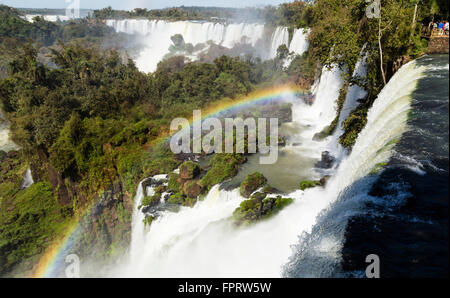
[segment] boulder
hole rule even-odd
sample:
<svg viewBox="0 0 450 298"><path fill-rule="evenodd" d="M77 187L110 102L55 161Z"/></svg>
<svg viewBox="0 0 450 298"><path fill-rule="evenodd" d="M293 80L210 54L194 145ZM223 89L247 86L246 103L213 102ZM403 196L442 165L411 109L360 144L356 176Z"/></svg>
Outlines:
<svg viewBox="0 0 450 298"><path fill-rule="evenodd" d="M186 162L184 162L180 167L180 178L187 180L193 179L197 177L200 173L201 171L200 167L196 162L188 161Z"/></svg>
<svg viewBox="0 0 450 298"><path fill-rule="evenodd" d="M189 180L191 181L187 181L183 186L183 191L186 196L190 198L196 198L203 192L203 188L198 180Z"/></svg>
<svg viewBox="0 0 450 298"><path fill-rule="evenodd" d="M323 151L325 152L322 152L321 160L318 162L317 162L315 166L318 168L327 169L331 169L335 162L335 158L327 151Z"/></svg>
<svg viewBox="0 0 450 298"><path fill-rule="evenodd" d="M249 198L251 194L259 188L263 186L267 183L267 179L260 173L256 172L252 174L246 177L246 178L241 184L240 188L240 192L243 197Z"/></svg>

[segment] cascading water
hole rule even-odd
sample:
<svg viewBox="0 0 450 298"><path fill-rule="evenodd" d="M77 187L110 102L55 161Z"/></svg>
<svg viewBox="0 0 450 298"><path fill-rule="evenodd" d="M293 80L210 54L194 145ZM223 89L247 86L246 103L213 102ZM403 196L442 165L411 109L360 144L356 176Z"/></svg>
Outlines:
<svg viewBox="0 0 450 298"><path fill-rule="evenodd" d="M282 275L282 268L292 254L291 245L298 241L298 236L303 234L298 245L300 249L292 256L284 274L290 276L321 276L331 272L339 258L340 245L343 237L344 221L340 221L338 227L321 225L326 216L321 214L333 214L333 204L341 201L344 196L379 163L384 162L391 156L393 140L401 136L406 128L407 113L410 107L409 95L414 89L423 70L413 62L402 67L383 90L369 112L367 126L361 133L350 155L343 160L335 176L330 179L326 187L293 192L286 196L295 199L294 203L269 220L247 227L235 228L228 219L243 199L237 190L227 191L215 186L203 201L198 202L194 208L181 208L178 213L166 211L155 220L147 231L133 220L133 240L130 259L110 272L112 276L193 277L274 277ZM307 270L302 267L303 262L311 265L312 255L320 259L316 266L309 266ZM137 205L143 193L140 188L138 192ZM341 215L341 219L352 212L350 208L348 214ZM136 220L142 222L141 218L135 215ZM324 228L328 234L323 236Z"/></svg>
<svg viewBox="0 0 450 298"><path fill-rule="evenodd" d="M336 101L339 95L339 92L343 85L342 74L341 70L338 67L334 66L330 69L324 67L319 81L313 89L313 94L315 98L314 102L310 108L304 108L308 105L300 105L294 106L293 115L294 121L309 128L303 131L302 135L304 139L312 140L315 134L320 132L333 121L336 116Z"/></svg>
<svg viewBox="0 0 450 298"><path fill-rule="evenodd" d="M309 33L309 29L295 29L293 35L291 42L289 46L289 51L290 53L294 53L296 55L302 55L308 50L309 44L308 37ZM287 58L284 64L285 67L288 67L291 63L295 56L289 56L291 57Z"/></svg>
<svg viewBox="0 0 450 298"><path fill-rule="evenodd" d="M28 168L25 173L22 184L22 189L26 189L30 187L34 182L32 175L31 170L32 169Z"/></svg>
<svg viewBox="0 0 450 298"><path fill-rule="evenodd" d="M391 79L379 95L369 112L367 118L367 124L359 136L351 154L342 161L335 176L330 180L324 190L314 189L307 191L306 196L312 195L318 198L327 198L328 203L317 217L316 223L311 231L305 231L300 237L294 253L284 270L284 275L292 277L323 277L338 276L342 274L340 266L341 258L341 251L344 239L345 229L349 218L358 213L364 203L372 199L368 194L370 187L376 178L376 174L369 174L380 165L388 161L392 154L395 141L405 132L411 101L411 94L416 89L418 81L423 77L424 67L418 67L414 60L401 68ZM397 200L402 198L397 196Z"/></svg>
<svg viewBox="0 0 450 298"><path fill-rule="evenodd" d="M220 45L227 48L231 48L240 43L244 43L249 44L254 47L264 43L263 40L266 28L263 24L247 24L245 23L224 25L219 23L187 21L174 22L151 20L125 19L127 20L107 20L106 24L111 27L117 32L140 35L146 48L141 52L136 60L136 63L140 70L147 72L155 71L158 63L169 53L169 48L172 44L171 37L177 34L181 34L185 42L194 46L203 44L205 46L191 56L195 59L198 54L208 48L207 44L210 40L215 44ZM278 47L284 43L287 47L289 43L289 36L287 28L279 27L273 32L270 47L261 57L271 59L275 57Z"/></svg>
<svg viewBox="0 0 450 298"><path fill-rule="evenodd" d="M272 60L275 56L276 58L278 48L282 45L286 45L288 48L289 44L289 33L287 28L285 27L277 27L272 36L272 38L270 50L268 58Z"/></svg>
<svg viewBox="0 0 450 298"><path fill-rule="evenodd" d="M350 114L358 105L358 99L364 99L367 95L367 91L363 88L356 84L351 84L348 88L345 101L340 112L338 121L335 132L332 136L327 149L339 162L343 158L345 154L344 150L338 142L339 138L343 133L343 129L342 125L344 121L348 118ZM361 57L357 63L356 63L354 71L352 75L352 79L365 79L367 72L367 54L363 48L360 55Z"/></svg>
<svg viewBox="0 0 450 298"><path fill-rule="evenodd" d="M308 38L309 30L307 29L295 29L294 31L292 40L289 46L289 51L294 53L298 55L301 55L308 50L309 44Z"/></svg>

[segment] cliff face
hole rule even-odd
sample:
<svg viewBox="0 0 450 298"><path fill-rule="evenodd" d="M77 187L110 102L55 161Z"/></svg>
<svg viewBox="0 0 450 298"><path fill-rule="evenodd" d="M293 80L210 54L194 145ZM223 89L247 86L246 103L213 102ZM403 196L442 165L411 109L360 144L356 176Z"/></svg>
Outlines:
<svg viewBox="0 0 450 298"><path fill-rule="evenodd" d="M429 45L428 52L430 54L448 54L449 52L449 37L447 36L432 36L429 41Z"/></svg>

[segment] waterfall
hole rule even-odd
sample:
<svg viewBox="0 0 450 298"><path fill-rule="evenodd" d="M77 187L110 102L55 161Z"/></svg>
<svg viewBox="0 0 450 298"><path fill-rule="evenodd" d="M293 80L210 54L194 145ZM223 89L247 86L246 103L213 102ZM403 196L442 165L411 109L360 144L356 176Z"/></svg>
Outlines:
<svg viewBox="0 0 450 298"><path fill-rule="evenodd" d="M276 57L278 48L283 44L287 46L289 45L289 33L287 28L285 27L277 27L272 36L272 38L270 50L268 59L272 59Z"/></svg>
<svg viewBox="0 0 450 298"><path fill-rule="evenodd" d="M319 213L311 230L304 230L299 239L293 255L285 267L284 276L311 277L339 276L340 271L341 251L347 222L350 217L358 212L364 202L371 200L368 192L377 175L369 173L379 164L387 162L393 153L394 141L400 137L407 128L406 124L411 103L411 94L416 88L418 81L423 77L424 67L417 67L416 60L403 66L391 79L381 92L368 113L366 126L361 132L350 155L343 159L336 174L328 183L325 189L311 189L306 192L305 196L324 201L323 210Z"/></svg>
<svg viewBox="0 0 450 298"><path fill-rule="evenodd" d="M294 276L321 276L331 272L330 266L334 266L340 258L339 253L345 227L345 219L336 226L323 224L322 220L328 214L336 220L349 217L351 210L334 217L333 206L342 200L343 196L365 179L376 165L389 159L392 152L392 141L402 135L406 128L407 115L410 108L410 95L422 73L422 69L416 66L415 62L411 62L400 69L383 90L368 113L367 125L360 134L351 154L342 161L335 176L331 178L325 188L315 188L291 193L285 196L295 199L294 203L269 220L247 227L235 228L228 219L243 199L237 189L231 191L221 190L218 185L214 186L203 201L199 201L193 208L182 207L177 213L165 211L155 220L147 231L141 225L142 215L135 214L133 226L132 254L125 263L111 271L111 276L158 277L276 277L282 275L283 265L288 264L283 275ZM144 194L140 184L135 205L136 207ZM293 255L291 245L298 243ZM301 265L302 263L309 264L306 270Z"/></svg>
<svg viewBox="0 0 450 298"><path fill-rule="evenodd" d="M340 112L337 126L335 131L332 136L328 146L327 150L331 152L337 160L341 160L345 153L343 148L338 142L340 137L344 133L342 125L344 121L348 118L350 114L358 105L358 99L364 99L367 95L367 91L358 85L356 84L351 84L348 88L345 100L342 108ZM367 74L367 52L365 51L365 47L363 47L358 62L356 63L352 78L356 78L365 79Z"/></svg>
<svg viewBox="0 0 450 298"><path fill-rule="evenodd" d="M24 189L26 189L30 187L34 182L32 175L31 170L32 169L28 168L25 173L22 184L21 188Z"/></svg>
<svg viewBox="0 0 450 298"><path fill-rule="evenodd" d="M58 22L58 21L62 22L70 20L71 18L65 15L43 15L34 14L30 15L26 15L22 18L29 22L34 22L34 20L33 19L38 16L44 18L44 20L51 22Z"/></svg>
<svg viewBox="0 0 450 298"><path fill-rule="evenodd" d="M297 122L302 123L308 126L314 126L316 129L308 131L308 138L312 139L315 133L321 132L324 128L330 124L336 116L336 101L339 96L339 92L343 85L342 72L337 66L334 66L330 69L324 66L320 78L313 89L314 101L310 109L305 109L301 107L298 111L295 111L293 117L295 117Z"/></svg>
<svg viewBox="0 0 450 298"><path fill-rule="evenodd" d="M298 55L301 55L308 50L309 44L308 37L309 31L308 29L304 29L300 28L302 29L295 29L294 31L292 40L289 46L289 51L294 53Z"/></svg>
<svg viewBox="0 0 450 298"><path fill-rule="evenodd" d="M302 29L295 29L293 35L293 37L289 46L289 52L295 54L290 56L286 59L286 60L284 64L284 68L289 66L296 55L302 55L308 50L309 44L308 37L309 33L309 29L304 29L300 28Z"/></svg>
<svg viewBox="0 0 450 298"><path fill-rule="evenodd" d="M147 72L151 72L155 70L158 64L169 52L169 48L172 44L171 37L177 34L181 34L185 42L194 46L203 44L205 46L189 57L197 59L198 55L208 49L207 43L211 41L215 44L228 48L232 48L239 43L246 43L256 48L263 58L271 59L275 57L278 47L282 44L289 45L289 36L287 28L283 27L276 28L272 35L268 50L261 49L261 44L265 43L264 38L265 26L262 24L249 24L245 23L224 25L219 23L188 21L168 22L170 21L154 20L124 19L126 20L107 20L106 25L112 27L117 32L138 35L145 46L136 60L136 63L140 70Z"/></svg>

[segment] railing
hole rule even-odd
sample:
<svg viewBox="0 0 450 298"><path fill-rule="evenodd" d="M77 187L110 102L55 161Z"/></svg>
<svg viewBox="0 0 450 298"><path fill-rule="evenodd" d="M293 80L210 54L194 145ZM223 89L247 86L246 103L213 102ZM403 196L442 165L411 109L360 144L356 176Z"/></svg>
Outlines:
<svg viewBox="0 0 450 298"><path fill-rule="evenodd" d="M440 29L426 26L422 25L421 36L425 38L440 37L449 37L449 33L448 29L446 32L444 29Z"/></svg>

